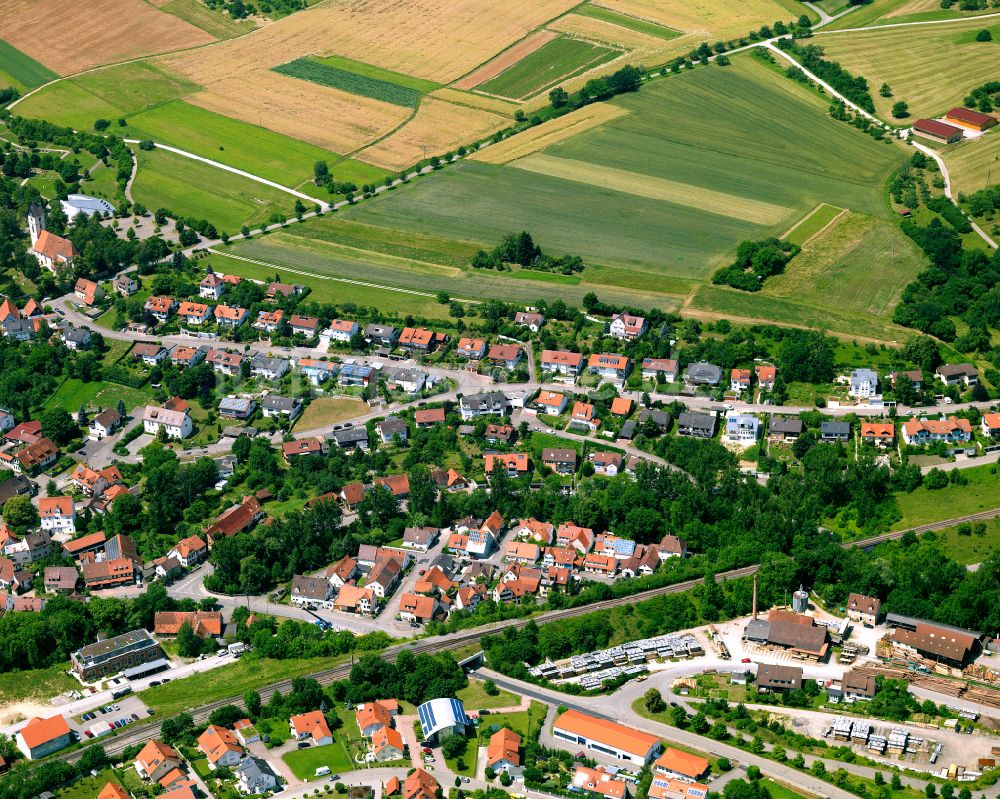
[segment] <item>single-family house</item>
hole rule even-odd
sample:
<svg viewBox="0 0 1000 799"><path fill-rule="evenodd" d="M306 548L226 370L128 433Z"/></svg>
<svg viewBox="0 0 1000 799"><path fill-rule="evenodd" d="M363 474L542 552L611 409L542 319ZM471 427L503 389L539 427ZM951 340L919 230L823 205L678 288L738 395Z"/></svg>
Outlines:
<svg viewBox="0 0 1000 799"><path fill-rule="evenodd" d="M617 452L603 451L591 451L588 456L589 460L593 464L595 473L604 476L610 477L615 476L622 470L623 464L623 455Z"/></svg>
<svg viewBox="0 0 1000 799"><path fill-rule="evenodd" d="M522 350L520 346L516 344L504 344L498 343L492 345L487 354L488 360L495 366L501 367L511 370L516 369L522 356Z"/></svg>
<svg viewBox="0 0 1000 799"><path fill-rule="evenodd" d="M755 371L758 384L762 389L769 391L773 388L776 377L776 366L765 364L759 364L755 366Z"/></svg>
<svg viewBox="0 0 1000 799"><path fill-rule="evenodd" d="M627 357L616 354L600 353L591 355L588 361L588 371L599 376L604 380L620 384L626 379L631 368L631 361Z"/></svg>
<svg viewBox="0 0 1000 799"><path fill-rule="evenodd" d="M482 416L507 416L507 401L505 395L499 391L491 392L482 392L471 395L463 395L459 401L459 410L461 417L464 421L469 421Z"/></svg>
<svg viewBox="0 0 1000 799"><path fill-rule="evenodd" d="M533 408L539 413L550 415L561 415L565 410L568 403L568 397L563 393L541 390L532 403Z"/></svg>
<svg viewBox="0 0 1000 799"><path fill-rule="evenodd" d="M725 433L726 439L730 442L749 445L756 442L759 434L759 419L754 415L733 410L727 412Z"/></svg>
<svg viewBox="0 0 1000 799"><path fill-rule="evenodd" d="M679 365L677 360L664 358L650 358L648 357L643 359L641 366L641 374L643 378L661 382L673 383L677 380L679 373Z"/></svg>
<svg viewBox="0 0 1000 799"><path fill-rule="evenodd" d="M383 443L389 443L395 440L401 442L407 441L408 435L408 428L406 422L397 417L391 416L376 423L375 427Z"/></svg>
<svg viewBox="0 0 1000 799"><path fill-rule="evenodd" d="M978 372L975 366L969 363L961 363L959 364L951 364L939 366L935 373L935 377L947 386L964 384L966 387L978 384Z"/></svg>
<svg viewBox="0 0 1000 799"><path fill-rule="evenodd" d="M321 710L316 710L290 717L289 722L291 735L297 741L309 740L316 746L321 746L333 743L333 737L328 724Z"/></svg>
<svg viewBox="0 0 1000 799"><path fill-rule="evenodd" d="M324 349L332 342L345 343L349 343L354 336L359 332L360 328L356 321L336 319L331 321L330 326L320 333L320 347Z"/></svg>
<svg viewBox="0 0 1000 799"><path fill-rule="evenodd" d="M684 379L686 384L690 386L698 386L702 385L715 386L719 385L722 377L722 370L719 366L705 362L693 362L686 368Z"/></svg>
<svg viewBox="0 0 1000 799"><path fill-rule="evenodd" d="M166 348L158 344L151 342L139 342L134 345L131 354L133 359L140 359L147 367L155 367L164 361L168 356L168 352Z"/></svg>
<svg viewBox="0 0 1000 799"><path fill-rule="evenodd" d="M85 305L92 306L105 297L104 290L95 282L81 277L77 281L74 288L74 294L76 298Z"/></svg>
<svg viewBox="0 0 1000 799"><path fill-rule="evenodd" d="M432 427L444 423L446 416L446 412L444 407L439 407L435 408L421 409L414 412L414 423L416 428L420 429Z"/></svg>
<svg viewBox="0 0 1000 799"><path fill-rule="evenodd" d="M541 359L541 367L544 372L549 372L562 377L569 378L573 381L578 377L584 367L584 356L579 353L566 351L544 350Z"/></svg>
<svg viewBox="0 0 1000 799"><path fill-rule="evenodd" d="M56 496L54 497L46 497L39 499L38 509L41 529L53 534L58 533L75 534L75 512L73 498L68 496Z"/></svg>
<svg viewBox="0 0 1000 799"><path fill-rule="evenodd" d="M857 368L851 373L850 380L849 396L860 399L867 399L878 395L878 375L874 370L867 368Z"/></svg>
<svg viewBox="0 0 1000 799"><path fill-rule="evenodd" d="M286 417L290 420L294 420L302 411L302 401L297 397L285 397L278 394L266 394L261 402L261 406L262 412L265 417Z"/></svg>
<svg viewBox="0 0 1000 799"><path fill-rule="evenodd" d="M372 323L366 326L365 331L365 338L371 344L382 346L391 347L395 345L399 338L399 331L395 326Z"/></svg>
<svg viewBox="0 0 1000 799"><path fill-rule="evenodd" d="M160 323L166 322L176 309L178 304L171 296L157 296L155 295L148 297L144 305L144 311L148 312Z"/></svg>
<svg viewBox="0 0 1000 799"><path fill-rule="evenodd" d="M270 334L277 331L284 318L284 312L281 308L274 311L260 310L256 319L253 324L254 328L265 333Z"/></svg>
<svg viewBox="0 0 1000 799"><path fill-rule="evenodd" d="M197 738L197 748L207 757L209 769L214 770L221 767L234 767L238 765L244 754L243 748L232 731L218 725L210 724L204 732Z"/></svg>
<svg viewBox="0 0 1000 799"><path fill-rule="evenodd" d="M891 422L862 422L860 432L861 439L863 443L871 444L880 448L893 445L895 438L895 425Z"/></svg>
<svg viewBox="0 0 1000 799"><path fill-rule="evenodd" d="M88 427L88 438L93 441L99 441L117 432L122 422L122 417L115 408L107 408L94 416L90 421Z"/></svg>
<svg viewBox="0 0 1000 799"><path fill-rule="evenodd" d="M542 463L556 473L565 475L575 473L577 462L577 453L575 449L561 448L544 448L542 451Z"/></svg>
<svg viewBox="0 0 1000 799"><path fill-rule="evenodd" d="M730 390L734 392L740 393L751 388L751 370L742 368L733 368L731 371Z"/></svg>
<svg viewBox="0 0 1000 799"><path fill-rule="evenodd" d="M712 414L693 412L682 412L678 417L678 435L702 438L712 438L715 433L716 417Z"/></svg>
<svg viewBox="0 0 1000 799"><path fill-rule="evenodd" d="M292 314L289 319L289 326L293 334L299 334L309 338L316 336L319 330L319 318Z"/></svg>
<svg viewBox="0 0 1000 799"><path fill-rule="evenodd" d="M140 286L138 282L129 275L123 272L115 277L112 281L112 286L115 292L123 296L128 297L138 292Z"/></svg>
<svg viewBox="0 0 1000 799"><path fill-rule="evenodd" d="M202 325L209 321L212 316L212 309L209 305L202 303L190 301L184 301L179 304L177 311L178 317L184 322L190 325Z"/></svg>
<svg viewBox="0 0 1000 799"><path fill-rule="evenodd" d="M290 600L294 605L312 608L332 608L333 586L325 577L312 577L301 575L294 575L292 582Z"/></svg>
<svg viewBox="0 0 1000 799"><path fill-rule="evenodd" d="M632 340L640 338L648 329L648 323L645 318L622 312L618 313L613 316L608 328L609 335L616 338L626 340Z"/></svg>
<svg viewBox="0 0 1000 799"><path fill-rule="evenodd" d="M484 458L484 470L488 480L496 469L504 469L509 477L516 477L530 473L530 462L528 453L485 453Z"/></svg>
<svg viewBox="0 0 1000 799"><path fill-rule="evenodd" d="M463 337L459 339L456 348L456 355L461 358L472 360L479 360L483 358L486 352L486 340L479 338Z"/></svg>
<svg viewBox="0 0 1000 799"><path fill-rule="evenodd" d="M544 323L544 316L540 313L529 311L519 311L515 313L514 322L515 326L522 326L526 327L532 332L538 332Z"/></svg>
<svg viewBox="0 0 1000 799"><path fill-rule="evenodd" d="M220 327L226 327L235 328L240 326L246 322L249 316L247 309L237 306L232 306L224 304L220 304L214 307L214 318Z"/></svg>
<svg viewBox="0 0 1000 799"><path fill-rule="evenodd" d="M846 442L850 438L851 430L851 426L849 422L828 421L823 421L820 426L820 435L821 441L828 442Z"/></svg>
<svg viewBox="0 0 1000 799"><path fill-rule="evenodd" d="M193 423L188 411L176 411L161 407L150 405L145 408L143 416L143 423L145 432L157 436L163 429L169 438L181 439L186 438L193 433Z"/></svg>

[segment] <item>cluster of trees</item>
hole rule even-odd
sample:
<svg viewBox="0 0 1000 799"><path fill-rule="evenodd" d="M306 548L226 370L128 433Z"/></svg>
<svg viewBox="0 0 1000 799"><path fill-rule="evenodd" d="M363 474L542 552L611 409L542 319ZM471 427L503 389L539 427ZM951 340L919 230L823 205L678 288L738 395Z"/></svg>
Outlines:
<svg viewBox="0 0 1000 799"><path fill-rule="evenodd" d="M314 182L318 186L327 188L330 194L353 195L357 190L357 186L353 182L336 180L329 170L329 164L325 161L321 160L314 163Z"/></svg>
<svg viewBox="0 0 1000 799"><path fill-rule="evenodd" d="M973 330L983 331L1000 323L1000 255L995 250L990 256L978 249L964 250L959 231L936 216L925 226L910 220L902 221L902 230L919 245L932 264L907 286L894 313L894 322L914 328L948 342L956 341L957 331L951 317L963 318ZM989 350L989 336L978 335L965 341L985 350Z"/></svg>
<svg viewBox="0 0 1000 799"><path fill-rule="evenodd" d="M740 243L733 263L716 271L712 278L712 282L751 292L759 291L768 277L782 273L787 263L800 251L797 246L787 241L772 237L764 240L746 240Z"/></svg>
<svg viewBox="0 0 1000 799"><path fill-rule="evenodd" d="M822 58L824 50L816 44L801 45L793 39L782 39L777 42L777 46L796 57L806 69L830 85L842 95L869 113L875 114L875 107L867 80L862 76L855 77L837 62Z"/></svg>
<svg viewBox="0 0 1000 799"><path fill-rule="evenodd" d="M478 250L472 258L471 265L478 269L494 269L501 271L513 264L519 265L524 268L542 271L554 271L569 275L583 270L584 266L581 257L567 255L557 258L544 254L526 230L518 234L510 233L491 251Z"/></svg>
<svg viewBox="0 0 1000 799"><path fill-rule="evenodd" d="M249 0L202 0L209 9L224 11L232 18L239 20L258 14L266 16L284 16L307 7L306 0L256 0L256 4Z"/></svg>
<svg viewBox="0 0 1000 799"><path fill-rule="evenodd" d="M112 636L140 627L152 628L156 611L197 610L199 605L190 600L175 601L168 596L162 583L151 583L145 592L134 599L94 597L86 604L63 597L49 598L42 611L37 613L9 613L0 618L0 673L42 668L69 660L70 653L85 644L96 640L98 633Z"/></svg>
<svg viewBox="0 0 1000 799"><path fill-rule="evenodd" d="M355 704L389 697L393 697L418 705L433 698L452 697L468 685L468 678L450 653L430 654L415 654L403 648L393 662L374 654L365 655L352 667L349 680L335 683L331 690L337 701L348 701Z"/></svg>
<svg viewBox="0 0 1000 799"><path fill-rule="evenodd" d="M620 94L637 91L642 82L643 72L635 66L626 65L610 75L589 80L579 91L571 94L561 87L554 88L549 94L551 108L562 113L570 111L596 101L605 100Z"/></svg>
<svg viewBox="0 0 1000 799"><path fill-rule="evenodd" d="M960 194L959 199L968 209L971 214L978 218L991 215L1000 210L1000 184L985 187L969 195Z"/></svg>
<svg viewBox="0 0 1000 799"><path fill-rule="evenodd" d="M266 525L261 525L251 531L217 541L212 549L211 558L215 572L204 581L207 589L222 593L239 593L260 594L270 589L280 582L290 580L293 575L316 569L346 554L338 548L337 542L344 535L340 528L340 512L335 503L329 501L316 510L306 510L288 514Z"/></svg>

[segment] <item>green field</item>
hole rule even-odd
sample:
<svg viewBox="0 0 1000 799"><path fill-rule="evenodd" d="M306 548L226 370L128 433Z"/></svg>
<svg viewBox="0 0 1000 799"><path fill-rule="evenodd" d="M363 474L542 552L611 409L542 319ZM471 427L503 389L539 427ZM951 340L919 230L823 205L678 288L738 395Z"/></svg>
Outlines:
<svg viewBox="0 0 1000 799"><path fill-rule="evenodd" d="M101 381L85 383L73 378L67 378L46 402L46 407L61 407L74 415L82 405L87 408L99 407L103 408L116 407L118 401L122 400L129 411L139 406L143 406L151 402L152 390L147 387L136 389L116 383Z"/></svg>
<svg viewBox="0 0 1000 799"><path fill-rule="evenodd" d="M559 37L545 44L516 63L497 76L475 87L480 91L512 99L526 98L551 88L561 81L575 76L611 60L620 55L620 51L569 37Z"/></svg>
<svg viewBox="0 0 1000 799"><path fill-rule="evenodd" d="M917 274L928 266L927 260L915 243L892 222L861 214L850 213L843 216L808 243L798 255L789 262L784 273L768 279L760 294L814 306L825 314L831 307L841 313L856 313L874 316L888 322L903 289Z"/></svg>
<svg viewBox="0 0 1000 799"><path fill-rule="evenodd" d="M485 692L483 681L476 679L470 679L467 687L460 690L456 695L469 710L475 710L512 707L516 707L520 702L520 698L506 690L500 690L494 697Z"/></svg>
<svg viewBox="0 0 1000 799"><path fill-rule="evenodd" d="M680 305L676 297L607 286L567 285L520 278L523 272L501 274L470 269L463 270L366 251L300 236L299 231L309 231L313 220L245 242L236 242L224 251L260 263L233 262L232 266L219 268L252 277L268 277L276 271L295 270L313 289L317 300L339 303L349 302L404 314L409 313L445 317L449 307L436 304L435 293L444 291L454 298L478 300L501 296L512 302L532 303L541 297L560 298L579 305L588 291L599 289L604 300L626 304L675 310ZM425 297L395 291L377 291L382 286L429 294ZM377 288L355 285L354 280L373 284Z"/></svg>
<svg viewBox="0 0 1000 799"><path fill-rule="evenodd" d="M283 660L263 660L252 658L242 658L233 663L202 673L175 680L169 683L141 691L139 695L143 702L158 714L170 716L192 707L228 697L241 696L248 690L291 678L310 674L333 666L346 660L346 655L335 658L293 659Z"/></svg>
<svg viewBox="0 0 1000 799"><path fill-rule="evenodd" d="M961 11L957 3L948 9L942 9L938 0L872 0L872 2L857 6L848 14L824 27L825 30L837 30L875 25L885 25L919 21L923 22L947 19L958 19L991 13L995 10L989 7L981 10ZM848 5L840 0L823 0L818 5L831 14L836 13L836 3L840 4L841 10Z"/></svg>
<svg viewBox="0 0 1000 799"><path fill-rule="evenodd" d="M273 68L276 72L365 97L405 107L415 108L424 93L439 88L439 84L414 78L341 57L323 58L312 57L299 59Z"/></svg>
<svg viewBox="0 0 1000 799"><path fill-rule="evenodd" d="M588 3L574 11L579 15L596 19L623 27L645 34L666 40L672 39L682 35L679 31L642 19L613 11L609 9L592 5Z"/></svg>
<svg viewBox="0 0 1000 799"><path fill-rule="evenodd" d="M985 536L972 535L968 536L959 534L957 527L951 527L920 536L922 540L928 536L933 535L937 546L946 556L961 564L966 565L986 562L1000 551L1000 520L994 519L985 522L987 529Z"/></svg>
<svg viewBox="0 0 1000 799"><path fill-rule="evenodd" d="M284 756L284 761L298 778L304 780L315 779L315 773L318 768L326 766L334 773L353 771L356 767L352 762L346 748L339 735L335 734L333 743L319 747L311 746L307 748L294 750Z"/></svg>
<svg viewBox="0 0 1000 799"><path fill-rule="evenodd" d="M952 484L936 491L921 487L912 492L898 495L897 502L903 517L892 526L896 530L979 512L985 510L1000 507L1000 475L991 472L991 464L962 470L962 475L969 480L965 486Z"/></svg>
<svg viewBox="0 0 1000 799"><path fill-rule="evenodd" d="M196 85L173 76L144 62L97 71L47 87L15 107L21 115L88 130L98 118L127 120L127 128L113 126L112 130L134 138L149 138L290 186L296 186L311 178L316 160L336 160L337 154L254 125L232 119L177 99L199 89ZM350 162L337 168L336 177L342 180L354 179L347 175L347 169L367 175L364 182L384 176L385 172L366 165L355 167Z"/></svg>
<svg viewBox="0 0 1000 799"><path fill-rule="evenodd" d="M234 20L224 12L211 10L199 0L171 0L164 5L160 6L160 10L180 18L200 28L218 39L226 39L245 34L255 29L254 25L251 21L243 20Z"/></svg>
<svg viewBox="0 0 1000 799"><path fill-rule="evenodd" d="M787 234L782 238L800 247L808 240L836 218L843 209L824 203L812 211Z"/></svg>
<svg viewBox="0 0 1000 799"><path fill-rule="evenodd" d="M899 100L907 102L912 119L938 116L961 102L971 89L995 78L1000 60L1000 41L975 42L969 34L983 28L982 21L970 19L947 25L932 25L827 35L819 31L813 41L822 47L828 57L837 61L853 74L867 77L878 114L884 119L892 120L890 107ZM888 83L894 94L884 99L876 90L883 82Z"/></svg>
<svg viewBox="0 0 1000 799"><path fill-rule="evenodd" d="M11 86L20 90L31 89L41 85L58 77L54 72L15 48L4 40L0 38L0 87Z"/></svg>
<svg viewBox="0 0 1000 799"><path fill-rule="evenodd" d="M64 80L46 87L17 105L16 110L21 116L43 118L49 121L83 130L92 130L94 121L99 118L115 121L161 105L198 90L198 85L146 62L137 62L103 69Z"/></svg>
<svg viewBox="0 0 1000 799"><path fill-rule="evenodd" d="M365 414L369 412L368 404L360 400L345 398L326 398L320 397L312 401L296 422L296 426L302 430L308 430L333 424Z"/></svg>
<svg viewBox="0 0 1000 799"><path fill-rule="evenodd" d="M144 151L136 149L139 166L132 190L136 200L151 209L167 208L179 215L208 220L219 230L235 234L244 223L254 229L267 221L270 214L277 211L285 218L294 216L295 197L277 189L191 159L163 150ZM192 187L198 187L198 191L192 191Z"/></svg>
<svg viewBox="0 0 1000 799"><path fill-rule="evenodd" d="M68 674L71 664L66 662L49 668L10 673L0 686L0 709L16 702L27 700L38 700L44 702L59 694L79 688L79 683Z"/></svg>
<svg viewBox="0 0 1000 799"><path fill-rule="evenodd" d="M616 269L613 278L629 289L661 276L702 281L730 258L741 240L780 234L822 202L885 217L880 185L903 156L893 144L875 142L847 126L831 123L820 99L748 58L736 58L731 68L708 67L647 84L638 92L613 101L633 112L543 150L543 155L573 167L572 179L507 165L466 162L339 214L350 221L473 243L492 244L512 230L528 229L546 252L580 254L586 262ZM768 215L776 206L786 211L765 223L737 216L733 208L744 204L750 217L759 203ZM707 211L705 197L717 211ZM707 108L726 109L706 115Z"/></svg>
<svg viewBox="0 0 1000 799"><path fill-rule="evenodd" d="M941 154L946 163L953 188L956 193L970 194L989 185L996 184L1000 177L1000 141L994 131L988 137L962 141L955 145L944 148Z"/></svg>
<svg viewBox="0 0 1000 799"><path fill-rule="evenodd" d="M384 313L409 314L427 318L448 318L448 306L437 303L435 298L414 295L386 289L378 289L330 279L329 275L313 272L302 276L302 282L310 286L311 291L310 298L318 302L342 305L351 303L361 307L375 307ZM299 266L293 250L283 248L276 250L254 246L254 241L219 249L220 254L213 255L205 261L219 271L259 280L272 280L275 271ZM282 260L263 263L253 263L228 257L220 253L229 252L250 258L249 253L271 255ZM354 262L344 267L343 274L356 279L362 264ZM275 233L266 237L265 242L274 239Z"/></svg>

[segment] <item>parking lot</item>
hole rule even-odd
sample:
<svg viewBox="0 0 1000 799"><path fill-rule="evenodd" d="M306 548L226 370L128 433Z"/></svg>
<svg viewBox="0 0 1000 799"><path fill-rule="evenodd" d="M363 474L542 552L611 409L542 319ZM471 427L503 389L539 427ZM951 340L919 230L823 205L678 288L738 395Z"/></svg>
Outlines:
<svg viewBox="0 0 1000 799"><path fill-rule="evenodd" d="M104 722L117 728L124 728L138 720L142 720L151 715L146 705L134 693L116 700L111 700L106 704L85 713L68 718L71 729L77 732L82 740L87 739L95 735L94 726Z"/></svg>

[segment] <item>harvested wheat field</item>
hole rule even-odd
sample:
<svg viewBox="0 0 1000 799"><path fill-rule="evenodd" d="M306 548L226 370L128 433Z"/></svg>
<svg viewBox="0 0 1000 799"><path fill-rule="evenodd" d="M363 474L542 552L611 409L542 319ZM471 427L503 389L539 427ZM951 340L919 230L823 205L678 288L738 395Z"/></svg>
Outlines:
<svg viewBox="0 0 1000 799"><path fill-rule="evenodd" d="M167 59L171 68L205 86L229 77L243 76L249 71L271 67L308 55L338 55L440 83L450 83L576 4L576 0L399 0L390 4L382 0L332 0L272 23L242 38Z"/></svg>
<svg viewBox="0 0 1000 799"><path fill-rule="evenodd" d="M357 154L357 159L385 169L398 170L408 167L426 157L443 154L475 139L484 137L508 125L508 119L499 115L456 105L428 96L421 104L414 119L393 135Z"/></svg>
<svg viewBox="0 0 1000 799"><path fill-rule="evenodd" d="M325 86L289 77L267 70L256 70L241 78L234 78L215 83L207 90L190 96L188 102L225 116L257 125L262 123L268 129L341 154L349 152L387 133L405 121L410 114L410 109L344 92Z"/></svg>
<svg viewBox="0 0 1000 799"><path fill-rule="evenodd" d="M519 107L517 103L499 98L486 96L482 94L463 91L445 87L432 92L429 96L460 106L512 116Z"/></svg>
<svg viewBox="0 0 1000 799"><path fill-rule="evenodd" d="M560 18L549 26L551 30L556 31L617 48L630 50L635 55L663 50L666 44L664 39L618 25L604 20L573 13Z"/></svg>
<svg viewBox="0 0 1000 799"><path fill-rule="evenodd" d="M499 75L504 71L557 37L557 33L547 30L541 30L532 34L457 81L452 85L457 89L471 89Z"/></svg>
<svg viewBox="0 0 1000 799"><path fill-rule="evenodd" d="M534 173L645 198L669 202L722 216L763 225L775 224L788 216L791 208L759 200L745 198L707 188L588 162L537 153L511 163L513 167Z"/></svg>
<svg viewBox="0 0 1000 799"><path fill-rule="evenodd" d="M3 38L15 47L61 75L68 75L91 67L214 42L214 37L177 17L162 12L143 0L88 0L84 2L67 2L63 0L0 0L0 17L3 21ZM59 42L50 34L57 29L66 35Z"/></svg>
<svg viewBox="0 0 1000 799"><path fill-rule="evenodd" d="M471 156L470 160L494 164L503 164L539 151L548 146L559 143L625 114L630 113L624 108L607 103L594 103L510 137L499 143L491 145Z"/></svg>
<svg viewBox="0 0 1000 799"><path fill-rule="evenodd" d="M770 24L777 20L787 20L790 12L775 0L745 0L736 4L725 0L601 0L596 5L685 32L698 32L710 39L726 39L743 35L763 24ZM684 42L678 49L683 50L690 49L690 43ZM683 40L675 40L670 43L675 45Z"/></svg>

